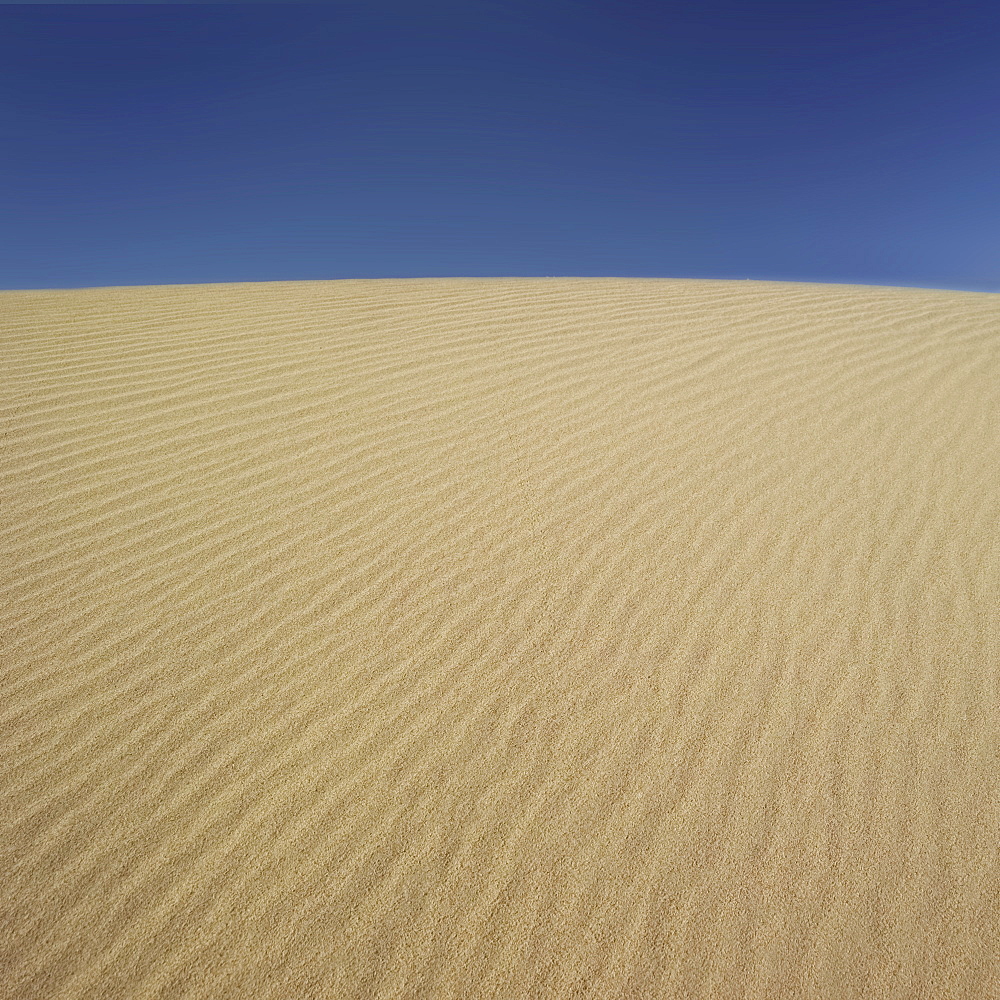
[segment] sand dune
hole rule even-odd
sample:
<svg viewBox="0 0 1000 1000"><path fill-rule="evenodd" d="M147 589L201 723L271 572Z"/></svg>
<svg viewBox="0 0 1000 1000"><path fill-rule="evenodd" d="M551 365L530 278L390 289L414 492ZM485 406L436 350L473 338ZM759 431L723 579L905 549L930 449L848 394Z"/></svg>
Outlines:
<svg viewBox="0 0 1000 1000"><path fill-rule="evenodd" d="M1000 295L741 281L454 279L160 287L0 293L3 368L0 642L0 995L21 1000L68 998L990 998L1000 986Z"/></svg>

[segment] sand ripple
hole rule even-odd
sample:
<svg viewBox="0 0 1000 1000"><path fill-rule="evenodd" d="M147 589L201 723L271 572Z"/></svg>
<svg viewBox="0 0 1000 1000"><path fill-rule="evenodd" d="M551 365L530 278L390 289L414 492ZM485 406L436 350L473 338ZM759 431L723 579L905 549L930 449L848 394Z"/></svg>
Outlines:
<svg viewBox="0 0 1000 1000"><path fill-rule="evenodd" d="M0 996L14 998L854 998L984 1000L1000 993L1000 295L777 283L593 279L456 279L159 287L0 294L3 519L0 523Z"/></svg>

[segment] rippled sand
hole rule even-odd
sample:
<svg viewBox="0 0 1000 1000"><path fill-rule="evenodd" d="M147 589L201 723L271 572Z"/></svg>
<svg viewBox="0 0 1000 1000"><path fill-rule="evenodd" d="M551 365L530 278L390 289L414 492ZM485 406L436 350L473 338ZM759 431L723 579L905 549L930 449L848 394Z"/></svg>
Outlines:
<svg viewBox="0 0 1000 1000"><path fill-rule="evenodd" d="M0 293L2 336L0 590L0 996L22 1000L65 998L810 998L989 999L1000 989L1000 295L903 289L748 282L599 279L453 279L160 287Z"/></svg>

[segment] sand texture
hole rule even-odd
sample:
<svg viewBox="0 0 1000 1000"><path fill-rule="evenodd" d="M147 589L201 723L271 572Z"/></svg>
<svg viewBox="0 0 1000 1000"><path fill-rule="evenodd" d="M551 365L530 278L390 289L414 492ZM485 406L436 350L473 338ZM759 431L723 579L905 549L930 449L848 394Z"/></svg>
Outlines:
<svg viewBox="0 0 1000 1000"><path fill-rule="evenodd" d="M1000 295L792 283L602 279L432 279L152 287L0 293L3 366L0 553L0 995L6 1000L396 998L870 998L986 1000L1000 995Z"/></svg>

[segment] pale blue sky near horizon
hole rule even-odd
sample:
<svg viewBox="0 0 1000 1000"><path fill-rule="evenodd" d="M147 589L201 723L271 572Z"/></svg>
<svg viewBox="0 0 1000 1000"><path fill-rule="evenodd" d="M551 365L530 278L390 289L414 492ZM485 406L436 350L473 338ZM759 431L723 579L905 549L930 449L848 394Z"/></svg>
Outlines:
<svg viewBox="0 0 1000 1000"><path fill-rule="evenodd" d="M1000 4L720 2L369 2L322 4L29 4L0 6L0 289L311 279L450 276L616 276L820 281L1000 291Z"/></svg>

